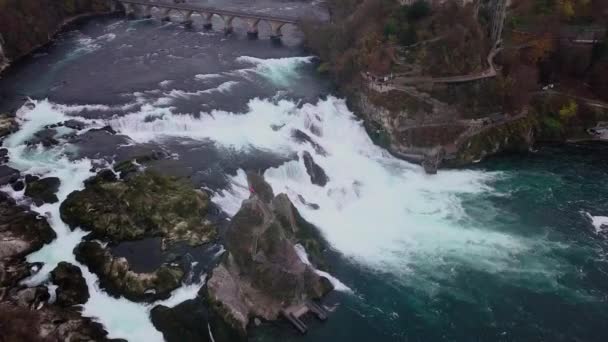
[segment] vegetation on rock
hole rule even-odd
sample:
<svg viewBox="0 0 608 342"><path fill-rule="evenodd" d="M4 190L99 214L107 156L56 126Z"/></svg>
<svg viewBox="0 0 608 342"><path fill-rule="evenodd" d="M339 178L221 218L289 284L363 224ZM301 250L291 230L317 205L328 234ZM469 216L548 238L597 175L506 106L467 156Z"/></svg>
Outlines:
<svg viewBox="0 0 608 342"><path fill-rule="evenodd" d="M191 245L200 245L215 238L215 228L205 218L209 202L208 196L204 192L195 190L185 182L149 171L134 174L124 180L117 180L111 171L105 171L88 181L84 190L71 193L61 206L61 218L72 227L80 227L91 232L94 237L108 240L115 243L127 240L135 240L147 237L157 236L162 237L164 242L171 243L183 241Z"/></svg>
<svg viewBox="0 0 608 342"><path fill-rule="evenodd" d="M169 296L172 291L180 286L184 273L183 269L178 266L170 266L164 265L152 272L148 273L138 273L131 270L128 261L124 258L119 258L113 257L109 251L96 242L82 242L76 247L74 252L78 261L88 266L89 270L98 275L100 282L100 286L113 295L120 296L136 301L149 301L166 298Z"/></svg>
<svg viewBox="0 0 608 342"><path fill-rule="evenodd" d="M31 198L35 204L39 206L45 203L54 203L58 202L58 197L57 199L56 193L59 189L60 185L60 179L56 177L49 177L41 179L35 176L26 175L25 181L26 181L25 195Z"/></svg>
<svg viewBox="0 0 608 342"><path fill-rule="evenodd" d="M85 280L79 267L66 262L60 262L57 266L51 273L51 279L53 283L59 287L56 290L56 303L61 306L68 307L86 303L89 298L88 288Z"/></svg>
<svg viewBox="0 0 608 342"><path fill-rule="evenodd" d="M300 242L307 246L319 246L312 241L315 237L307 231L313 227L302 219L285 194L269 198L268 185L258 175L249 174L249 186L258 185L253 196L243 202L242 207L233 218L226 234L226 253L221 263L213 271L207 286L209 303L213 312L217 314L236 331L244 336L250 318L260 317L266 320L276 320L282 309L295 304L300 304L308 299L319 298L332 289L331 284L316 273L313 268L302 261L295 250L295 244Z"/></svg>

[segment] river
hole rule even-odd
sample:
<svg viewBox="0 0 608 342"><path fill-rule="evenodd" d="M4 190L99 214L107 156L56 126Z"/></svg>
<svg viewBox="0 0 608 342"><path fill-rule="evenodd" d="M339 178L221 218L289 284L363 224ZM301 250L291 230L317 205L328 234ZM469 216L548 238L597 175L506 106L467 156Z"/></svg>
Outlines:
<svg viewBox="0 0 608 342"><path fill-rule="evenodd" d="M543 146L532 154L495 158L462 170L442 170L436 175L426 175L420 167L395 158L372 142L343 99L333 96L331 84L316 74L317 60L301 49L301 33L288 27L281 47L270 44L267 28L261 28L260 40L248 40L243 26L237 24L235 35L225 37L219 21L214 22L217 31L204 32L197 17L191 30L175 22L104 17L88 20L68 28L51 44L9 70L0 81L1 110L17 110L22 129L5 140L11 159L9 165L27 173L60 177L59 200L83 186L83 180L91 176L91 167L158 150L171 157L154 166L166 173L189 177L195 185L213 192L213 202L227 215L233 215L248 194L243 170L261 170L276 193L286 192L305 218L317 226L333 249L328 254L328 271L344 285L327 300L336 307L326 323L311 321L309 334L299 337L287 324L264 324L253 332L252 341L607 341L608 312L608 233L600 223L608 221L608 147L600 145ZM139 341L163 340L148 318L150 307L110 297L97 287L95 275L82 268L92 297L84 306L84 314L98 317L113 337ZM48 217L59 238L27 259L46 263L42 271L27 282L39 284L62 259L75 263L72 250L85 233L69 230L59 217L59 204L47 204L33 209ZM45 126L73 118L86 122L88 128L110 125L119 135L60 129L55 136L64 143L54 147L27 148L24 143ZM273 13L321 12L317 4L265 1L230 4ZM308 151L330 178L324 188L311 183L300 155ZM201 282L179 288L165 304L171 306L195 296ZM316 146L293 138L294 129L308 134ZM30 103L22 106L24 97L30 97Z"/></svg>

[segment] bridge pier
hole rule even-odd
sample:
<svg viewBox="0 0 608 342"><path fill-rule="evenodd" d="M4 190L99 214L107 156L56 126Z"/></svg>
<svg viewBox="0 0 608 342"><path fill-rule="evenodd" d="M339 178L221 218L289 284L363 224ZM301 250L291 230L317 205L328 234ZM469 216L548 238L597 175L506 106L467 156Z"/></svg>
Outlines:
<svg viewBox="0 0 608 342"><path fill-rule="evenodd" d="M206 30L211 30L212 28L212 18L214 14L212 13L200 13L200 14L203 19L203 28Z"/></svg>
<svg viewBox="0 0 608 342"><path fill-rule="evenodd" d="M259 34L258 33L258 25L260 21L260 19L257 19L253 18L255 19L250 19L248 20L249 26L247 33L248 38L251 39L257 39Z"/></svg>
<svg viewBox="0 0 608 342"><path fill-rule="evenodd" d="M298 26L299 22L298 18L294 17L258 13L201 6L188 3L184 1L152 0L108 0L112 8L117 5L119 9L124 8L125 14L130 18L135 17L135 13L142 15L147 18L151 18L153 13L160 12L160 18L164 21L170 21L172 11L178 11L183 17L182 23L187 27L192 26L192 15L196 13L201 15L203 22L203 28L207 30L212 29L212 16L217 15L222 18L224 25L223 29L226 34L234 32L233 21L235 17L248 23L247 36L252 39L257 39L259 35L258 25L260 21L264 21L268 23L271 29L271 38L273 42L280 42L282 35L282 27L287 24ZM495 0L498 1L507 1L505 0Z"/></svg>
<svg viewBox="0 0 608 342"><path fill-rule="evenodd" d="M232 23L235 17L231 15L223 15L221 16L224 22L224 32L225 34L229 34L233 33L234 30L233 25Z"/></svg>
<svg viewBox="0 0 608 342"><path fill-rule="evenodd" d="M124 10L125 14L128 18L134 18L135 16L135 10L132 4L128 3L123 3Z"/></svg>
<svg viewBox="0 0 608 342"><path fill-rule="evenodd" d="M268 21L271 27L271 40L274 42L280 42L281 40L282 35L281 31L282 27L286 24L283 22Z"/></svg>
<svg viewBox="0 0 608 342"><path fill-rule="evenodd" d="M182 22L184 25L184 26L189 28L192 27L193 22L191 18L194 12L192 11L186 11L184 15L184 21Z"/></svg>
<svg viewBox="0 0 608 342"><path fill-rule="evenodd" d="M172 9L170 8L165 8L162 12L161 20L164 21L171 21L170 12L171 14Z"/></svg>
<svg viewBox="0 0 608 342"><path fill-rule="evenodd" d="M151 18L152 16L152 6L143 6L142 4L143 10L143 17L146 18Z"/></svg>

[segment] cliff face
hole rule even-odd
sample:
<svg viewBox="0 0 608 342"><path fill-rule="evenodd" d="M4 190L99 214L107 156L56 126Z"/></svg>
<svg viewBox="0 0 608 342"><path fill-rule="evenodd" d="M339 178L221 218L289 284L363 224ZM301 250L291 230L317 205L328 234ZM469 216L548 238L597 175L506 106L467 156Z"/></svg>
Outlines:
<svg viewBox="0 0 608 342"><path fill-rule="evenodd" d="M85 14L103 13L109 10L109 2L104 0L0 0L0 70L10 62L22 57L40 46L49 42L52 37L62 26L66 21L77 16Z"/></svg>

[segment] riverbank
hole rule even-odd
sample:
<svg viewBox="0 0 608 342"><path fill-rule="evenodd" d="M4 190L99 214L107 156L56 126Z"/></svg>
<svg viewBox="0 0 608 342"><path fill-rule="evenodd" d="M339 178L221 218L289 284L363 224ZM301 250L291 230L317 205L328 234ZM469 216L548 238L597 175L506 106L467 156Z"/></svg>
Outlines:
<svg viewBox="0 0 608 342"><path fill-rule="evenodd" d="M99 15L111 14L109 2L101 0L88 0L83 2L63 1L51 1L47 0L41 1L24 0L18 1L3 1L0 7L0 76L11 65L51 42L55 36L69 25L81 20Z"/></svg>
<svg viewBox="0 0 608 342"><path fill-rule="evenodd" d="M503 25L510 25L511 16L516 17L526 10L514 7L505 19L505 3L501 0L487 2L478 8L469 4L444 3L431 5L421 0L405 6L395 2L367 1L361 4L352 4L348 11L338 11L339 1L330 1L329 8L333 16L331 24L304 25L308 44L322 58L320 70L336 81L349 101L350 106L364 122L372 137L397 157L423 165L428 172L433 173L440 167L463 167L491 155L531 149L536 141L557 140L565 142L571 139L594 139L594 126L608 119L608 112L594 101L580 97L552 97L553 84L540 89L539 83L544 82L542 73L558 73L561 67L549 66L563 51L552 45L532 62L528 57L541 43L535 41L523 47L507 45L500 39ZM606 62L601 56L602 43L592 49L597 52L588 62L591 68ZM582 54L590 52L590 47L571 46L564 42L572 50ZM511 33L504 33L505 39L512 39ZM595 87L596 93L602 89L600 84Z"/></svg>

